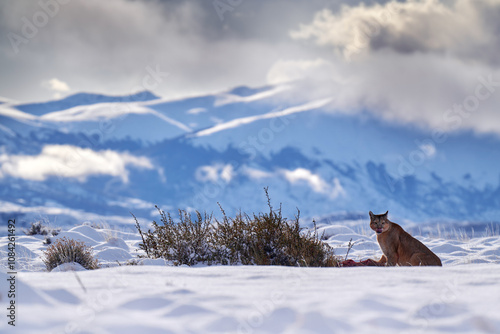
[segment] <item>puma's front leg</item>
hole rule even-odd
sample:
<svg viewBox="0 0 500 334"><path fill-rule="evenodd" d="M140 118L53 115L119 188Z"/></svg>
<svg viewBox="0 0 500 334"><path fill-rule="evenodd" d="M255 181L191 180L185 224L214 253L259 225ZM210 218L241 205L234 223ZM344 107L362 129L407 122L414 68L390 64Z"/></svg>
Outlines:
<svg viewBox="0 0 500 334"><path fill-rule="evenodd" d="M398 262L399 257L395 253L387 257L387 261L386 266L395 266L399 263Z"/></svg>
<svg viewBox="0 0 500 334"><path fill-rule="evenodd" d="M379 266L385 266L387 263L387 257L384 255L383 254L379 261L374 261L374 263L375 263Z"/></svg>

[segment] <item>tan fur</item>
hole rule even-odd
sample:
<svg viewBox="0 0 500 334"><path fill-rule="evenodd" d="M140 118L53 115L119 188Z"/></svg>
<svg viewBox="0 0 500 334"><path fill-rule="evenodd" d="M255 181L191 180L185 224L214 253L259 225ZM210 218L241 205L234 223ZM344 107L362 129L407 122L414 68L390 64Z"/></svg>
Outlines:
<svg viewBox="0 0 500 334"><path fill-rule="evenodd" d="M443 266L438 256L434 253L422 243L403 230L401 226L392 222L387 218L388 212L381 215L374 215L370 210L370 226L377 234L377 240L381 249L384 254L380 260L376 261L377 265L394 266Z"/></svg>

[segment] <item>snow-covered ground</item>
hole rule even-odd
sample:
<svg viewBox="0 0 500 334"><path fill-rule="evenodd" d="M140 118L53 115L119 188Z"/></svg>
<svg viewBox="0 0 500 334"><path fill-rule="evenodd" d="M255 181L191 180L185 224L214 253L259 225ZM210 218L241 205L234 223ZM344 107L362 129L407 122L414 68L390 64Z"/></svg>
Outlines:
<svg viewBox="0 0 500 334"><path fill-rule="evenodd" d="M94 249L103 269L90 271L80 270L46 272L40 257L46 248L42 236L22 236L18 233L16 248L17 273L16 278L16 327L8 326L7 309L8 297L7 238L0 238L0 296L1 310L0 333L366 333L500 333L500 235L455 239L418 237L442 259L444 267L408 267L302 268L255 266L172 267L162 260L138 260L138 265L125 265L137 261L138 235L134 230L124 231L80 225L53 237L52 241L64 236L83 241ZM380 257L381 253L373 235L351 227L347 224L320 226L320 233L325 232L326 241L335 248L338 256L344 256L351 238L354 244L347 257L357 260Z"/></svg>

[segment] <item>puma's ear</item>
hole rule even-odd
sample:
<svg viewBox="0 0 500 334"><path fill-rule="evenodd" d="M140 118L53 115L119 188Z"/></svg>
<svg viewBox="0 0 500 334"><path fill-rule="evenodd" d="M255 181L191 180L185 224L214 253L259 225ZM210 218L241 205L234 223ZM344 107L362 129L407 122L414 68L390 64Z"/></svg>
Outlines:
<svg viewBox="0 0 500 334"><path fill-rule="evenodd" d="M371 210L370 212L369 210L369 215L372 220L374 216L374 215Z"/></svg>

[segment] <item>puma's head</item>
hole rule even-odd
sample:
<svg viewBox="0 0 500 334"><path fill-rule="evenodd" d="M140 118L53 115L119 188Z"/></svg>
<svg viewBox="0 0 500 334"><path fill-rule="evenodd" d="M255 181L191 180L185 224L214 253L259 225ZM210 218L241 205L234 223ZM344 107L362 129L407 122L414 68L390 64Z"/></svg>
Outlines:
<svg viewBox="0 0 500 334"><path fill-rule="evenodd" d="M370 216L370 225L371 229L375 231L378 234L385 232L390 228L390 223L387 217L388 213L388 210L386 213L377 215L373 214L370 210L369 214Z"/></svg>

